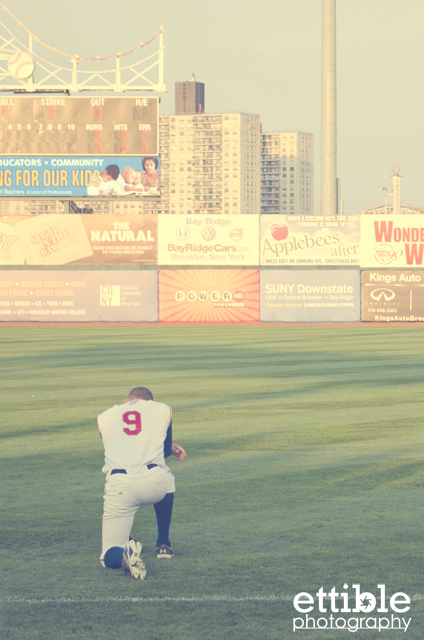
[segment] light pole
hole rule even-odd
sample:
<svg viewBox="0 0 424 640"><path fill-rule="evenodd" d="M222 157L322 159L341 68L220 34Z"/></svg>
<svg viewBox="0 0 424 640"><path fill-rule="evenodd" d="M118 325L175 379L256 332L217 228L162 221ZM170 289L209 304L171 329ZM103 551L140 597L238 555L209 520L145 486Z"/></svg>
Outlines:
<svg viewBox="0 0 424 640"><path fill-rule="evenodd" d="M337 171L336 163L337 153L337 130L336 107L336 0L322 0L322 76L321 99L321 215L338 215Z"/></svg>

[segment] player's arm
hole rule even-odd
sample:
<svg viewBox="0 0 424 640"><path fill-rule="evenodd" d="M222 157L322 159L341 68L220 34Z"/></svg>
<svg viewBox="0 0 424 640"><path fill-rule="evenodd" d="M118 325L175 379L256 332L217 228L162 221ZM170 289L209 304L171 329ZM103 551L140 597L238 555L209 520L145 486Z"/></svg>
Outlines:
<svg viewBox="0 0 424 640"><path fill-rule="evenodd" d="M170 422L170 423L168 427L166 437L164 443L164 455L165 461L171 454L172 456L172 419L171 417Z"/></svg>
<svg viewBox="0 0 424 640"><path fill-rule="evenodd" d="M179 445L172 442L172 414L170 410L170 421L166 437L164 444L164 456L166 460L170 455L174 455L179 461L183 460L186 456L184 449Z"/></svg>

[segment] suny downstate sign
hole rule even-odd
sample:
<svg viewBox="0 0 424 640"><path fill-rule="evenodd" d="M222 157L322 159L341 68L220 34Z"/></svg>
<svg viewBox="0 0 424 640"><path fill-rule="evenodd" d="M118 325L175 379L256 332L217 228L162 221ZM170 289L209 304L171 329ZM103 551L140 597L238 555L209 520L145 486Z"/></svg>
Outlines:
<svg viewBox="0 0 424 640"><path fill-rule="evenodd" d="M299 270L268 270L260 272L261 320L267 322L355 322L360 320L360 271L332 270L319 271Z"/></svg>
<svg viewBox="0 0 424 640"><path fill-rule="evenodd" d="M361 268L422 268L424 256L424 216L396 215L367 215L361 216Z"/></svg>

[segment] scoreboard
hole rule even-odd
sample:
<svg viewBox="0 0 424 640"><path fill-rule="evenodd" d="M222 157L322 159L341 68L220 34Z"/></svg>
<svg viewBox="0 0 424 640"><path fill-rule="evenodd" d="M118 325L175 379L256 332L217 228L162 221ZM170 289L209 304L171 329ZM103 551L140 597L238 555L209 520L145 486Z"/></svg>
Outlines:
<svg viewBox="0 0 424 640"><path fill-rule="evenodd" d="M2 156L27 156L36 155L61 156L65 155L92 156L123 156L127 154L135 156L159 156L159 97L153 97L21 97L12 96L0 99L0 147Z"/></svg>

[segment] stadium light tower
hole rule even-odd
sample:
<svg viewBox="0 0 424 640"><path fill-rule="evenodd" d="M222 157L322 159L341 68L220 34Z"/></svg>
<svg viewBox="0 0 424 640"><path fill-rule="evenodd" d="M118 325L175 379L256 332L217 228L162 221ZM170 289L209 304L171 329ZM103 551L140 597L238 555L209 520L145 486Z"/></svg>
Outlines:
<svg viewBox="0 0 424 640"><path fill-rule="evenodd" d="M338 210L337 167L336 169L337 144L336 95L336 0L322 0L322 75L321 100L321 215L336 215Z"/></svg>

